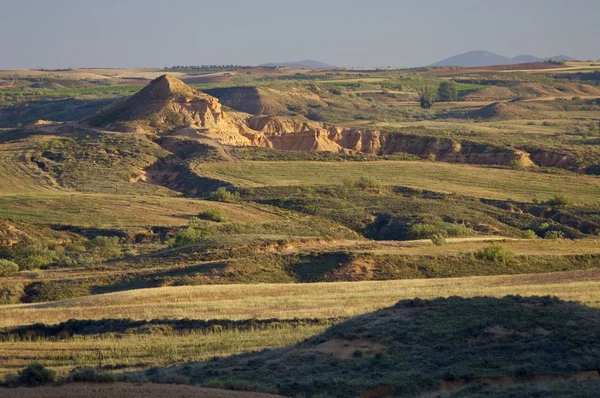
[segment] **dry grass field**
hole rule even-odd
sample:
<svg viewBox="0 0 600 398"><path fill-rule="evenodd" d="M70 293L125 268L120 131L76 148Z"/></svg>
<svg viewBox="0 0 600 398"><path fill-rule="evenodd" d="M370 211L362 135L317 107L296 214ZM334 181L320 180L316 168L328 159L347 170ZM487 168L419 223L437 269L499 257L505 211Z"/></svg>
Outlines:
<svg viewBox="0 0 600 398"><path fill-rule="evenodd" d="M417 297L424 299L453 296L471 297L478 296L502 297L507 295L540 296L550 295L600 308L600 272L595 270L552 274L396 281L327 283L288 285L268 284L252 285L190 286L135 290L42 304L0 306L0 327L6 328L36 323L54 324L73 319L130 319L134 320L167 319L218 319L241 320L250 319L337 318L354 316L392 305L399 300ZM182 333L167 329L148 330L145 334L134 331L123 334L104 334L69 337L60 339L35 337L28 339L13 338L0 343L0 356L5 359L0 367L0 373L13 372L32 361L39 361L64 374L75 366L93 366L98 364L101 352L102 364L124 370L144 369L153 366L165 366L292 344L322 332L328 324L292 326L282 323L264 329L250 330L187 331Z"/></svg>

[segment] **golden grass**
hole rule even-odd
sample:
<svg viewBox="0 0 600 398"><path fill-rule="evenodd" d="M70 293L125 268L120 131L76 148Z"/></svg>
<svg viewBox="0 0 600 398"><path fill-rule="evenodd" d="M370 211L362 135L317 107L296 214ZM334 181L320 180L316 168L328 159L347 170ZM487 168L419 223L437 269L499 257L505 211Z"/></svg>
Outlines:
<svg viewBox="0 0 600 398"><path fill-rule="evenodd" d="M563 240L525 239L518 239L495 237L474 237L470 238L448 238L444 246L435 246L429 240L417 241L372 242L372 247L367 250L360 249L360 251L384 254L420 255L437 256L458 255L462 253L469 253L488 246L494 241L506 247L518 255L556 255L595 254L600 253L600 239Z"/></svg>
<svg viewBox="0 0 600 398"><path fill-rule="evenodd" d="M233 163L199 164L194 167L197 174L225 180L244 187L340 184L347 179L356 179L362 176L369 176L386 185L397 185L442 192L492 199L530 201L535 195L538 199L545 200L559 194L566 195L580 203L599 203L600 179L592 177L575 175L557 175L505 169L488 168L470 165L454 164L438 162L400 161L345 162L289 161L269 162L265 161L247 161L241 164Z"/></svg>
<svg viewBox="0 0 600 398"><path fill-rule="evenodd" d="M52 324L72 319L127 318L139 320L161 318L226 319L271 318L300 318L350 316L371 311L394 304L397 300L417 297L426 298L455 295L468 297L485 295L499 297L512 294L527 295L556 295L564 299L577 301L592 306L600 306L600 271L592 271L510 276L474 277L443 279L293 284L214 285L171 287L143 289L85 297L50 303L0 306L0 327L28 324L39 322Z"/></svg>
<svg viewBox="0 0 600 398"><path fill-rule="evenodd" d="M63 224L93 227L139 227L151 225L178 226L186 225L190 218L205 210L213 208L220 209L229 221L245 222L250 221L274 221L280 217L249 205L232 204L186 198L133 195L87 194L75 192L43 192L0 197L0 218L7 217L15 221L26 221L45 224Z"/></svg>
<svg viewBox="0 0 600 398"><path fill-rule="evenodd" d="M127 318L136 319L171 318L216 319L346 317L368 312L392 305L399 300L417 297L426 298L457 295L462 297L521 295L552 295L600 308L600 270L565 273L444 279L336 283L192 286L145 289L80 298L54 303L0 306L0 326L7 327L41 322L51 324L73 319ZM169 332L148 335L142 334L78 336L64 340L42 339L0 341L0 374L13 373L32 361L39 361L64 375L76 366L94 366L98 364L98 350L102 352L103 364L116 366L123 371L147 368L153 366L168 366L267 348L273 348L292 344L324 331L326 326L303 325L296 328L284 324L262 330L237 331L233 330L202 332L194 331L184 334Z"/></svg>
<svg viewBox="0 0 600 398"><path fill-rule="evenodd" d="M170 366L251 351L284 346L298 342L323 331L327 326L302 325L296 328L282 325L262 330L251 330L247 331L227 330L203 333L194 331L183 334L169 332L165 334L132 334L121 336L106 335L88 336L79 336L62 340L47 340L43 339L0 342L0 376L9 373L15 373L31 362L38 361L63 375L69 373L75 366L97 366L99 362L99 351L102 357L102 365L117 366L121 371L142 369L154 366Z"/></svg>

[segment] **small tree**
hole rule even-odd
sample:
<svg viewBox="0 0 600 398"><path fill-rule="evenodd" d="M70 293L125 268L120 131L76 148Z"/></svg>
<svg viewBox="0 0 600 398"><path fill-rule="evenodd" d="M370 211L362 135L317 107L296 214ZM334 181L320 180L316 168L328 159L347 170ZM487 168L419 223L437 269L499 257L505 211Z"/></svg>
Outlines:
<svg viewBox="0 0 600 398"><path fill-rule="evenodd" d="M420 106L424 109L428 109L432 107L436 100L437 94L437 90L431 87L425 86L418 90L420 102Z"/></svg>
<svg viewBox="0 0 600 398"><path fill-rule="evenodd" d="M439 85L438 90L438 101L443 102L449 102L456 101L458 97L457 87L455 81L444 81Z"/></svg>

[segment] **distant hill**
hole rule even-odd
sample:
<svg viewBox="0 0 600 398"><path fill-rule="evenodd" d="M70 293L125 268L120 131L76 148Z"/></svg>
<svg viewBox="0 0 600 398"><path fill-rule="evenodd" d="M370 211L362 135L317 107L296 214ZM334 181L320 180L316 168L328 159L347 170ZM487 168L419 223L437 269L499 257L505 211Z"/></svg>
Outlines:
<svg viewBox="0 0 600 398"><path fill-rule="evenodd" d="M541 62L548 59L555 60L575 60L574 58L564 55L559 55L541 58L536 56L526 54L517 56L512 58L486 51L480 50L476 50L453 56L437 62L428 66L453 66L476 67L498 65L506 65L522 63Z"/></svg>
<svg viewBox="0 0 600 398"><path fill-rule="evenodd" d="M572 57L565 55L555 55L557 56L553 56L546 58L548 59L557 61L561 60L570 61L575 61L576 59Z"/></svg>
<svg viewBox="0 0 600 398"><path fill-rule="evenodd" d="M309 59L306 59L301 61L284 62L276 63L269 63L258 65L264 67L283 67L304 68L310 68L314 69L323 68L328 68L333 66L322 62Z"/></svg>
<svg viewBox="0 0 600 398"><path fill-rule="evenodd" d="M546 60L536 56L530 55L519 55L511 59L519 63L523 63L540 62Z"/></svg>

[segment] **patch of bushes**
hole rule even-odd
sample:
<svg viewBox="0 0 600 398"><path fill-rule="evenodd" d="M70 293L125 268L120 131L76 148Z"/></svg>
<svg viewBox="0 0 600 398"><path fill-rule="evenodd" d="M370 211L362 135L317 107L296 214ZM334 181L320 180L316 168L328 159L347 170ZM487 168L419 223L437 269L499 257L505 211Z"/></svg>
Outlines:
<svg viewBox="0 0 600 398"><path fill-rule="evenodd" d="M546 204L547 204L554 207L561 207L566 206L571 203L570 202L569 198L564 195L556 195L551 199L546 202Z"/></svg>
<svg viewBox="0 0 600 398"><path fill-rule="evenodd" d="M347 180L343 181L344 186L365 191L365 190L376 189L382 189L382 184L378 181L371 177L363 176L356 180Z"/></svg>
<svg viewBox="0 0 600 398"><path fill-rule="evenodd" d="M431 237L431 239L432 243L437 246L442 246L446 244L446 239L444 235L442 234L436 234Z"/></svg>
<svg viewBox="0 0 600 398"><path fill-rule="evenodd" d="M19 271L19 266L13 261L5 259L0 259L0 276L6 276L11 275Z"/></svg>
<svg viewBox="0 0 600 398"><path fill-rule="evenodd" d="M54 371L48 369L38 362L33 362L18 373L18 375L10 375L6 377L5 382L6 386L15 387L19 386L36 387L53 383L56 379L56 375Z"/></svg>
<svg viewBox="0 0 600 398"><path fill-rule="evenodd" d="M91 367L85 367L81 368L77 368L73 369L67 378L68 381L75 382L107 383L114 382L118 380L117 375L103 372Z"/></svg>
<svg viewBox="0 0 600 398"><path fill-rule="evenodd" d="M504 246L498 244L494 244L494 245L484 248L478 250L473 254L477 259L490 262L506 264L514 260L515 254L510 250Z"/></svg>
<svg viewBox="0 0 600 398"><path fill-rule="evenodd" d="M562 231L554 230L550 230L552 231L547 231L544 236L544 239L559 240L563 240L565 237L564 233Z"/></svg>
<svg viewBox="0 0 600 398"><path fill-rule="evenodd" d="M462 224L442 223L419 223L410 227L409 234L412 239L431 239L436 236L444 237L444 238L452 236L462 236L474 234L476 232Z"/></svg>
<svg viewBox="0 0 600 398"><path fill-rule="evenodd" d="M224 187L219 187L217 190L209 194L209 200L217 201L222 202L234 202L238 200L239 198L239 193L237 192L230 192Z"/></svg>
<svg viewBox="0 0 600 398"><path fill-rule="evenodd" d="M205 220L217 222L226 222L227 220L226 216L225 216L221 210L214 208L213 209L209 209L199 213L198 218Z"/></svg>
<svg viewBox="0 0 600 398"><path fill-rule="evenodd" d="M0 304L15 304L20 303L22 299L25 295L24 286L19 283L13 283L11 280L11 283L4 286L0 286Z"/></svg>

